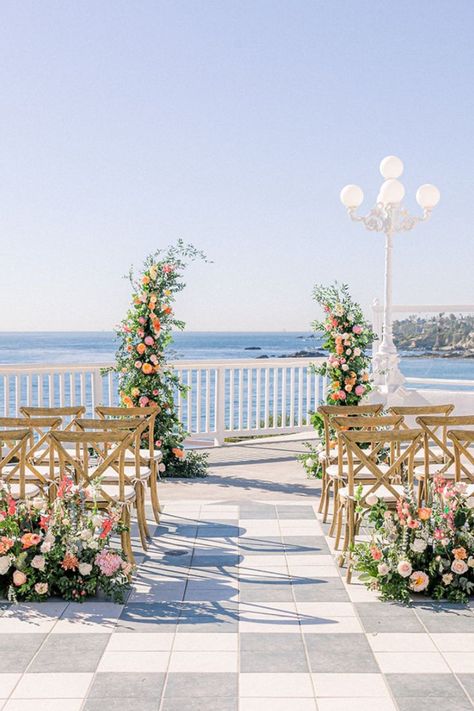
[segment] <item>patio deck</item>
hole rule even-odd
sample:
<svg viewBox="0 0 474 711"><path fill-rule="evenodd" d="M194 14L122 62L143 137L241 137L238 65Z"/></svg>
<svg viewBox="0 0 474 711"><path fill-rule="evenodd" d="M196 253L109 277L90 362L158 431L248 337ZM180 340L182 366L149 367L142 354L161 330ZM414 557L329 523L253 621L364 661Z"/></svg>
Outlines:
<svg viewBox="0 0 474 711"><path fill-rule="evenodd" d="M124 606L97 601L80 604L57 602L16 606L2 605L0 615L0 708L6 711L97 711L102 709L152 711L371 711L442 709L457 710L474 708L474 611L470 609L427 602L409 608L383 603L357 583L347 586L333 560L331 545L315 511L318 500L318 483L307 479L294 458L301 445L297 438L281 438L210 450L211 475L203 481L162 483L164 513L147 556L142 558L131 596Z"/></svg>

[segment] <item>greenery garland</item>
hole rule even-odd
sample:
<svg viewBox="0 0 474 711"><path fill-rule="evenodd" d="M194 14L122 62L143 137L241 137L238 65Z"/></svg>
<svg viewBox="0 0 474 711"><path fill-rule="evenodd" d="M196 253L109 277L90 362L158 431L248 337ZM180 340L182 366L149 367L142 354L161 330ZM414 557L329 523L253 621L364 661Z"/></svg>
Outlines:
<svg viewBox="0 0 474 711"><path fill-rule="evenodd" d="M163 451L163 460L158 469L163 476L206 476L206 454L185 450L182 443L188 434L180 421L175 408L175 396L178 391L185 398L188 388L180 380L168 362L169 348L173 341L172 330L184 330L185 323L175 317L173 306L176 295L184 289L183 273L189 262L198 259L207 261L204 253L179 239L176 245L155 251L146 258L138 278L131 269L128 278L133 288L132 303L116 332L119 343L114 371L118 373L121 403L125 407L159 405L161 409L155 420L155 446Z"/></svg>

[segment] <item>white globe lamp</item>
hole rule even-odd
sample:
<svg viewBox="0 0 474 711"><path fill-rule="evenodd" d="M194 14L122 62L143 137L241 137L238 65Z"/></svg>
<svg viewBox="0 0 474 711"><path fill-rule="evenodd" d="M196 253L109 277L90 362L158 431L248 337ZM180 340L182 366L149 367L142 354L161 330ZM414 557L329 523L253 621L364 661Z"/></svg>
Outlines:
<svg viewBox="0 0 474 711"><path fill-rule="evenodd" d="M380 201L385 205L392 204L397 204L401 202L405 195L405 189L402 183L396 179L392 178L386 180L381 186L379 194Z"/></svg>
<svg viewBox="0 0 474 711"><path fill-rule="evenodd" d="M440 199L440 193L439 189L435 186L431 184L424 184L418 188L416 195L416 200L419 205L424 209L430 209L436 206Z"/></svg>
<svg viewBox="0 0 474 711"><path fill-rule="evenodd" d="M359 207L362 202L364 197L362 189L356 185L347 185L340 191L340 199L343 205L347 208L355 208Z"/></svg>
<svg viewBox="0 0 474 711"><path fill-rule="evenodd" d="M399 157L391 155L386 157L381 161L380 166L380 172L382 176L386 179L391 179L398 178L402 175L404 167L403 163Z"/></svg>

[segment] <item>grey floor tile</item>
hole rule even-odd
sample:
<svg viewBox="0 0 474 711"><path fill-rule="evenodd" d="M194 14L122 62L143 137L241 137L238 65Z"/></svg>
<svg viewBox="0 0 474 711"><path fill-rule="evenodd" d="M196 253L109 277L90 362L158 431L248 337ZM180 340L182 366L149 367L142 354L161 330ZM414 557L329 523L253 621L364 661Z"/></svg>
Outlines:
<svg viewBox="0 0 474 711"><path fill-rule="evenodd" d="M378 602L369 602L365 603L355 603L355 607L360 617L361 623L365 632L371 633L382 632L404 632L408 633L421 632L425 631L416 614L413 608L395 604Z"/></svg>
<svg viewBox="0 0 474 711"><path fill-rule="evenodd" d="M468 694L474 702L474 669L472 674L457 674L459 680Z"/></svg>
<svg viewBox="0 0 474 711"><path fill-rule="evenodd" d="M293 602L293 596L292 587L289 580L285 581L278 579L259 579L256 583L247 582L240 582L240 602Z"/></svg>
<svg viewBox="0 0 474 711"><path fill-rule="evenodd" d="M49 672L59 673L72 672L77 673L94 672L110 638L110 634L93 633L81 634L65 634L50 635L28 669L28 673Z"/></svg>
<svg viewBox="0 0 474 711"><path fill-rule="evenodd" d="M472 610L462 606L433 603L427 603L422 605L418 605L414 608L419 619L426 627L429 632L438 633L451 632L474 633L474 614Z"/></svg>
<svg viewBox="0 0 474 711"><path fill-rule="evenodd" d="M460 711L472 711L473 707L468 699L439 697L433 696L421 698L419 697L405 697L397 699L397 703L399 711L439 711Z"/></svg>
<svg viewBox="0 0 474 711"><path fill-rule="evenodd" d="M281 554L285 552L285 548L281 539L279 536L254 536L252 537L241 537L239 540L239 550L241 554L248 555L256 554L261 555Z"/></svg>
<svg viewBox="0 0 474 711"><path fill-rule="evenodd" d="M176 629L181 609L182 603L173 602L155 603L145 603L131 602L126 605L117 623L116 632L174 632Z"/></svg>
<svg viewBox="0 0 474 711"><path fill-rule="evenodd" d="M108 711L130 711L131 707L131 702L130 698L115 698L111 697L99 698L88 698L86 701L82 711L104 711L105 708ZM134 704L136 711L157 711L160 707L160 699L140 697L134 700Z"/></svg>
<svg viewBox="0 0 474 711"><path fill-rule="evenodd" d="M95 677L89 694L89 698L96 698L107 699L111 698L120 699L141 699L153 700L158 703L163 690L165 675L164 673L126 673L98 672Z"/></svg>
<svg viewBox="0 0 474 711"><path fill-rule="evenodd" d="M278 518L275 506L259 506L241 505L240 508L240 516L239 514L240 521L250 520L267 519L276 519ZM244 527L245 527L245 524L240 524Z"/></svg>
<svg viewBox="0 0 474 711"><path fill-rule="evenodd" d="M322 578L316 577L314 578L292 578L292 584L294 597L297 602L347 602L351 600L340 578Z"/></svg>
<svg viewBox="0 0 474 711"><path fill-rule="evenodd" d="M183 632L238 632L238 604L231 602L222 603L218 602L189 602L183 603L182 612L179 620L178 629L178 633Z"/></svg>
<svg viewBox="0 0 474 711"><path fill-rule="evenodd" d="M18 634L0 634L0 669L1 673L20 673L24 672L37 651L44 642L46 635L35 633L22 633Z"/></svg>
<svg viewBox="0 0 474 711"><path fill-rule="evenodd" d="M239 553L235 553L230 553L214 554L194 556L192 560L192 568L211 568L216 567L220 568L235 567L242 561L242 557Z"/></svg>
<svg viewBox="0 0 474 711"><path fill-rule="evenodd" d="M197 540L202 539L225 538L232 539L236 538L243 533L244 529L238 526L237 520L233 525L225 524L214 524L212 525L208 524L200 526L199 527L197 535Z"/></svg>
<svg viewBox="0 0 474 711"><path fill-rule="evenodd" d="M167 683L165 691L165 699L176 697L183 698L183 708L186 708L186 704L185 699L198 697L223 698L227 697L236 698L238 695L238 675L235 673L222 673L209 672L205 673L172 673L168 674Z"/></svg>
<svg viewBox="0 0 474 711"><path fill-rule="evenodd" d="M462 688L453 674L421 674L411 673L409 674L387 674L386 677L392 693L397 700L404 697L413 698L441 698L445 699L450 698L457 700L464 700L466 696Z"/></svg>
<svg viewBox="0 0 474 711"><path fill-rule="evenodd" d="M243 633L240 639L240 672L277 673L296 672L305 673L309 671L302 637L300 634L286 633Z"/></svg>
<svg viewBox="0 0 474 711"><path fill-rule="evenodd" d="M305 639L311 670L316 673L362 673L380 673L380 671L365 635L355 633L351 634L341 633L333 634L329 633L324 635L312 634L306 634Z"/></svg>
<svg viewBox="0 0 474 711"><path fill-rule="evenodd" d="M300 555L308 553L309 554L322 554L326 555L330 554L330 550L324 536L299 536L283 535L283 541L287 555L295 554Z"/></svg>
<svg viewBox="0 0 474 711"><path fill-rule="evenodd" d="M219 697L203 697L194 699L186 698L165 698L160 711L238 711L238 699L229 697L225 698Z"/></svg>
<svg viewBox="0 0 474 711"><path fill-rule="evenodd" d="M288 505L277 505L277 511L279 519L315 519L316 517L315 513L312 506Z"/></svg>

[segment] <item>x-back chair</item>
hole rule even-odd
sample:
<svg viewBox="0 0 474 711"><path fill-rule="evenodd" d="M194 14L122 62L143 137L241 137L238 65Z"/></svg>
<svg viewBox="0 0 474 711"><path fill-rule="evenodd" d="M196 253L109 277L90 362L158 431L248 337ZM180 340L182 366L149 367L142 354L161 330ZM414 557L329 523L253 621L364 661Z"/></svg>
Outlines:
<svg viewBox="0 0 474 711"><path fill-rule="evenodd" d="M358 529L364 512L371 507L366 498L373 494L393 508L403 493L403 484L394 482L403 477L403 483L412 486L414 459L417 451L422 445L423 433L419 430L405 430L396 429L389 431L358 430L341 432L340 436L347 453L348 467L347 485L339 489L339 499L338 516L342 517L345 513L345 533L343 549L338 563L342 566L347 558L347 579L350 583L352 571L352 562L351 555L355 541L355 536ZM356 473L360 464L368 468L373 477L370 483L361 484L357 477ZM379 452L388 446L391 451L387 466L382 467L379 461Z"/></svg>
<svg viewBox="0 0 474 711"><path fill-rule="evenodd" d="M148 467L151 473L148 479L148 484L150 491L150 497L154 517L157 523L159 522L161 509L159 500L157 479L159 478L158 465L162 459L162 453L160 449L155 448L155 424L156 418L160 411L160 406L137 407L128 408L120 407L96 406L96 413L100 419L108 421L121 420L125 418L140 418L146 421L147 425L144 431L140 445L139 450L141 464ZM146 439L146 446L144 446L143 439Z"/></svg>
<svg viewBox="0 0 474 711"><path fill-rule="evenodd" d="M323 405L317 408L317 412L321 415L323 419L325 443L325 458L322 463L321 495L319 509L319 513L323 513L323 521L326 522L328 514L330 497L333 481L327 472L335 472L331 467L337 466L337 450L331 420L334 416L342 417L363 416L378 416L382 411L383 407L380 403L370 405L346 406L339 406Z"/></svg>
<svg viewBox="0 0 474 711"><path fill-rule="evenodd" d="M474 430L452 430L448 432L448 439L452 440L455 460L455 478L456 482L465 481L467 484L466 496L474 496Z"/></svg>
<svg viewBox="0 0 474 711"><path fill-rule="evenodd" d="M127 450L134 438L134 432L123 430L101 432L95 431L51 431L50 436L55 451L60 462L61 472L70 474L77 484L82 484L84 490L89 492L89 504L96 503L99 508L106 509L113 505L119 508L123 529L121 533L122 547L129 561L134 562L130 533L131 509L136 503L136 489L132 478L125 471L125 459ZM107 481L106 473L111 466L117 473L117 479L112 483ZM70 453L77 449L81 455L77 457ZM100 458L90 455L91 451Z"/></svg>
<svg viewBox="0 0 474 711"><path fill-rule="evenodd" d="M40 487L38 483L26 480L26 453L30 438L30 430L26 428L21 429L9 429L0 431L0 480L8 486L11 496L16 500L24 500L35 497L40 494Z"/></svg>

